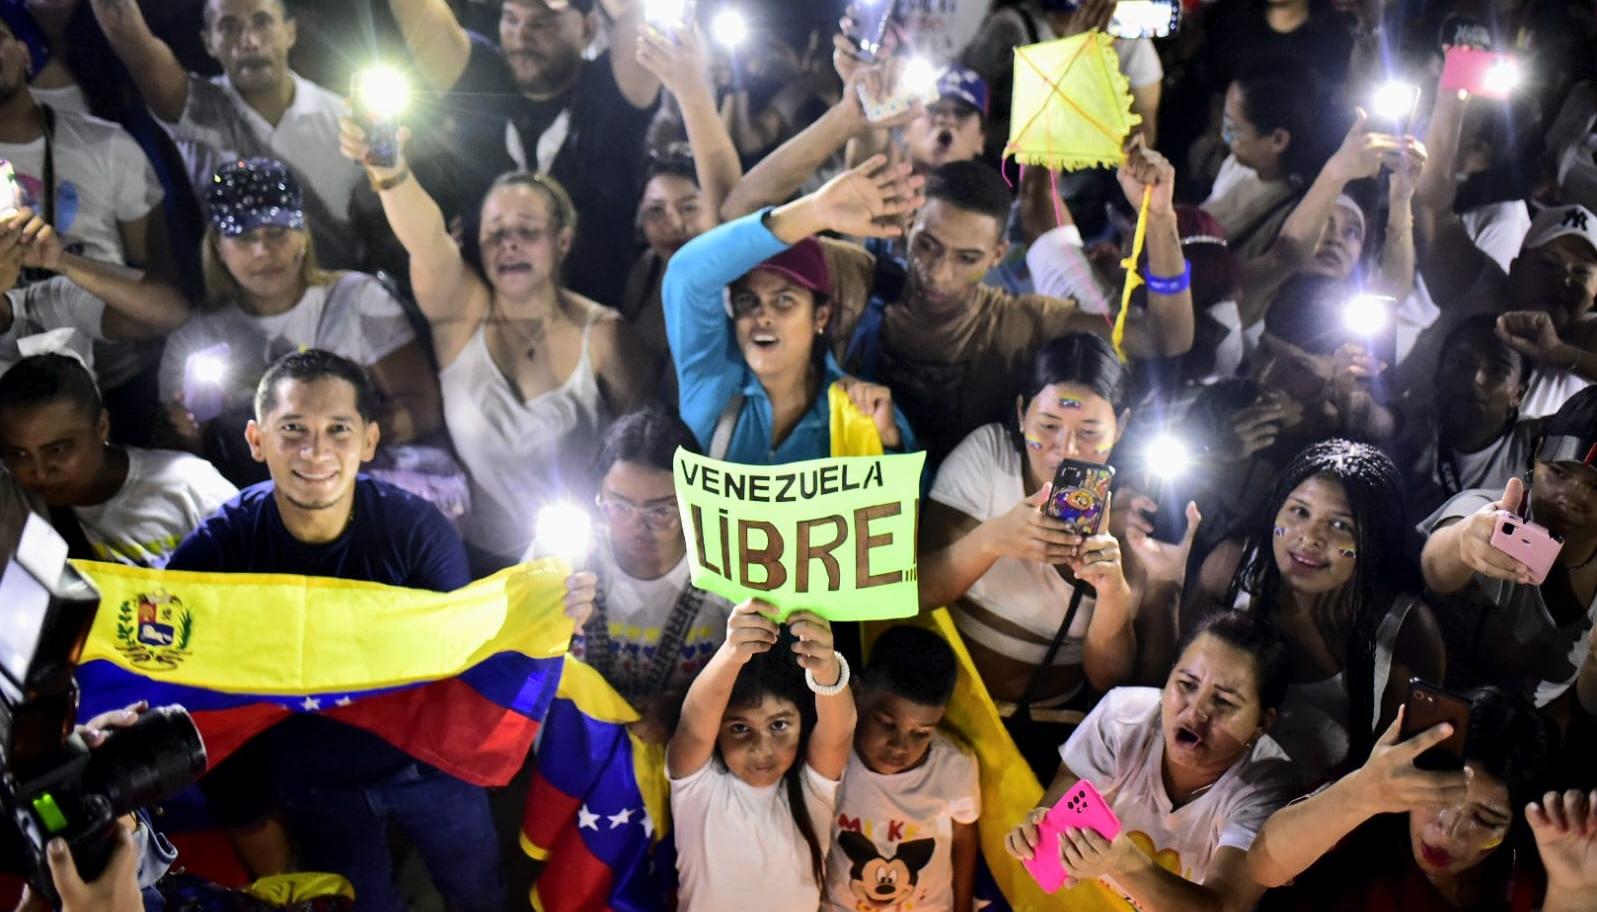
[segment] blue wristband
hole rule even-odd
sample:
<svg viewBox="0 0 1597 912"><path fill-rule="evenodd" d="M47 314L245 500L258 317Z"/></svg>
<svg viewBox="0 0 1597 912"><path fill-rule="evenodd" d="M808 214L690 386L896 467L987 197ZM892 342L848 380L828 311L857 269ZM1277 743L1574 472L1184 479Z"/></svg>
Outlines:
<svg viewBox="0 0 1597 912"><path fill-rule="evenodd" d="M1174 277L1163 277L1155 276L1150 273L1145 276L1145 282L1150 294L1169 296L1177 295L1187 291L1190 287L1191 281L1191 265L1190 260L1184 260L1184 269L1181 275Z"/></svg>

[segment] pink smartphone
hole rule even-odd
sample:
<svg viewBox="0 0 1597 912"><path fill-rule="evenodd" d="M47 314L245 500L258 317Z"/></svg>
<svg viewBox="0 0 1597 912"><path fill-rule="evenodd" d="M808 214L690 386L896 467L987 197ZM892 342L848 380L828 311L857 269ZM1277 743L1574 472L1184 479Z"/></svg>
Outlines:
<svg viewBox="0 0 1597 912"><path fill-rule="evenodd" d="M1444 91L1456 91L1461 89L1473 95L1496 100L1503 100L1509 97L1519 82L1519 64L1512 55L1457 45L1447 50L1439 88Z"/></svg>
<svg viewBox="0 0 1597 912"><path fill-rule="evenodd" d="M1059 841L1061 831L1067 828L1092 829L1105 839L1112 840L1120 833L1121 824L1109 805L1089 780L1082 779L1077 782L1045 816L1039 824L1039 843L1032 859L1022 863L1044 891L1051 894L1060 889L1069 875L1061 860Z"/></svg>
<svg viewBox="0 0 1597 912"><path fill-rule="evenodd" d="M1492 546L1522 563L1532 572L1532 584L1541 585L1550 571L1563 546L1563 541L1544 527L1532 522L1525 521L1510 513L1499 513L1490 542Z"/></svg>

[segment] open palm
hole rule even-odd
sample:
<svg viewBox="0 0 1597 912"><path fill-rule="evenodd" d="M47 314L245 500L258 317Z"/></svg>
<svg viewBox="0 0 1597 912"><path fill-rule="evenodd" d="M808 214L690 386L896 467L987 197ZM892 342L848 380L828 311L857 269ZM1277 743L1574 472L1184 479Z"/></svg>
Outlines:
<svg viewBox="0 0 1597 912"><path fill-rule="evenodd" d="M886 156L876 155L859 166L835 177L817 192L815 202L826 225L832 230L844 234L859 236L893 237L901 234L903 217L918 207L920 200L917 191L924 179L913 175L910 163L890 164Z"/></svg>
<svg viewBox="0 0 1597 912"><path fill-rule="evenodd" d="M1541 802L1531 804L1526 815L1533 832L1540 856L1548 876L1549 890L1584 892L1597 891L1597 791L1587 793L1569 791L1564 793L1548 792Z"/></svg>

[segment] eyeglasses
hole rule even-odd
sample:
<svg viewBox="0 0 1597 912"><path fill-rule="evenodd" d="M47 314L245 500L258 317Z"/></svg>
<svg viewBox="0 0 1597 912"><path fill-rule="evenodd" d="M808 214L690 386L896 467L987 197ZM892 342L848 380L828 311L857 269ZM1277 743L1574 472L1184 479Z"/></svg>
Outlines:
<svg viewBox="0 0 1597 912"><path fill-rule="evenodd" d="M678 507L675 503L641 507L627 502L607 499L602 496L596 497L596 504L604 518L610 522L631 521L637 516L641 515L642 521L647 528L654 531L662 531L678 527L681 521Z"/></svg>

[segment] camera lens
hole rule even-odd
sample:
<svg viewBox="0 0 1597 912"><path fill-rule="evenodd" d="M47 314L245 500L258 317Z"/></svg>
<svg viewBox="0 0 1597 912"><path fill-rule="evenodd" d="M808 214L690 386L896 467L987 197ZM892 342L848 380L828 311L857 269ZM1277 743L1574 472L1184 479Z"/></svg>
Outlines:
<svg viewBox="0 0 1597 912"><path fill-rule="evenodd" d="M1516 526L1511 523L1505 523L1502 530L1505 535L1511 535L1516 531Z"/></svg>
<svg viewBox="0 0 1597 912"><path fill-rule="evenodd" d="M129 813L139 807L167 798L192 784L205 769L207 761L205 749L199 733L189 713L182 706L163 706L148 711L130 728L112 732L104 744L92 754L90 778L99 783L117 815Z"/></svg>

